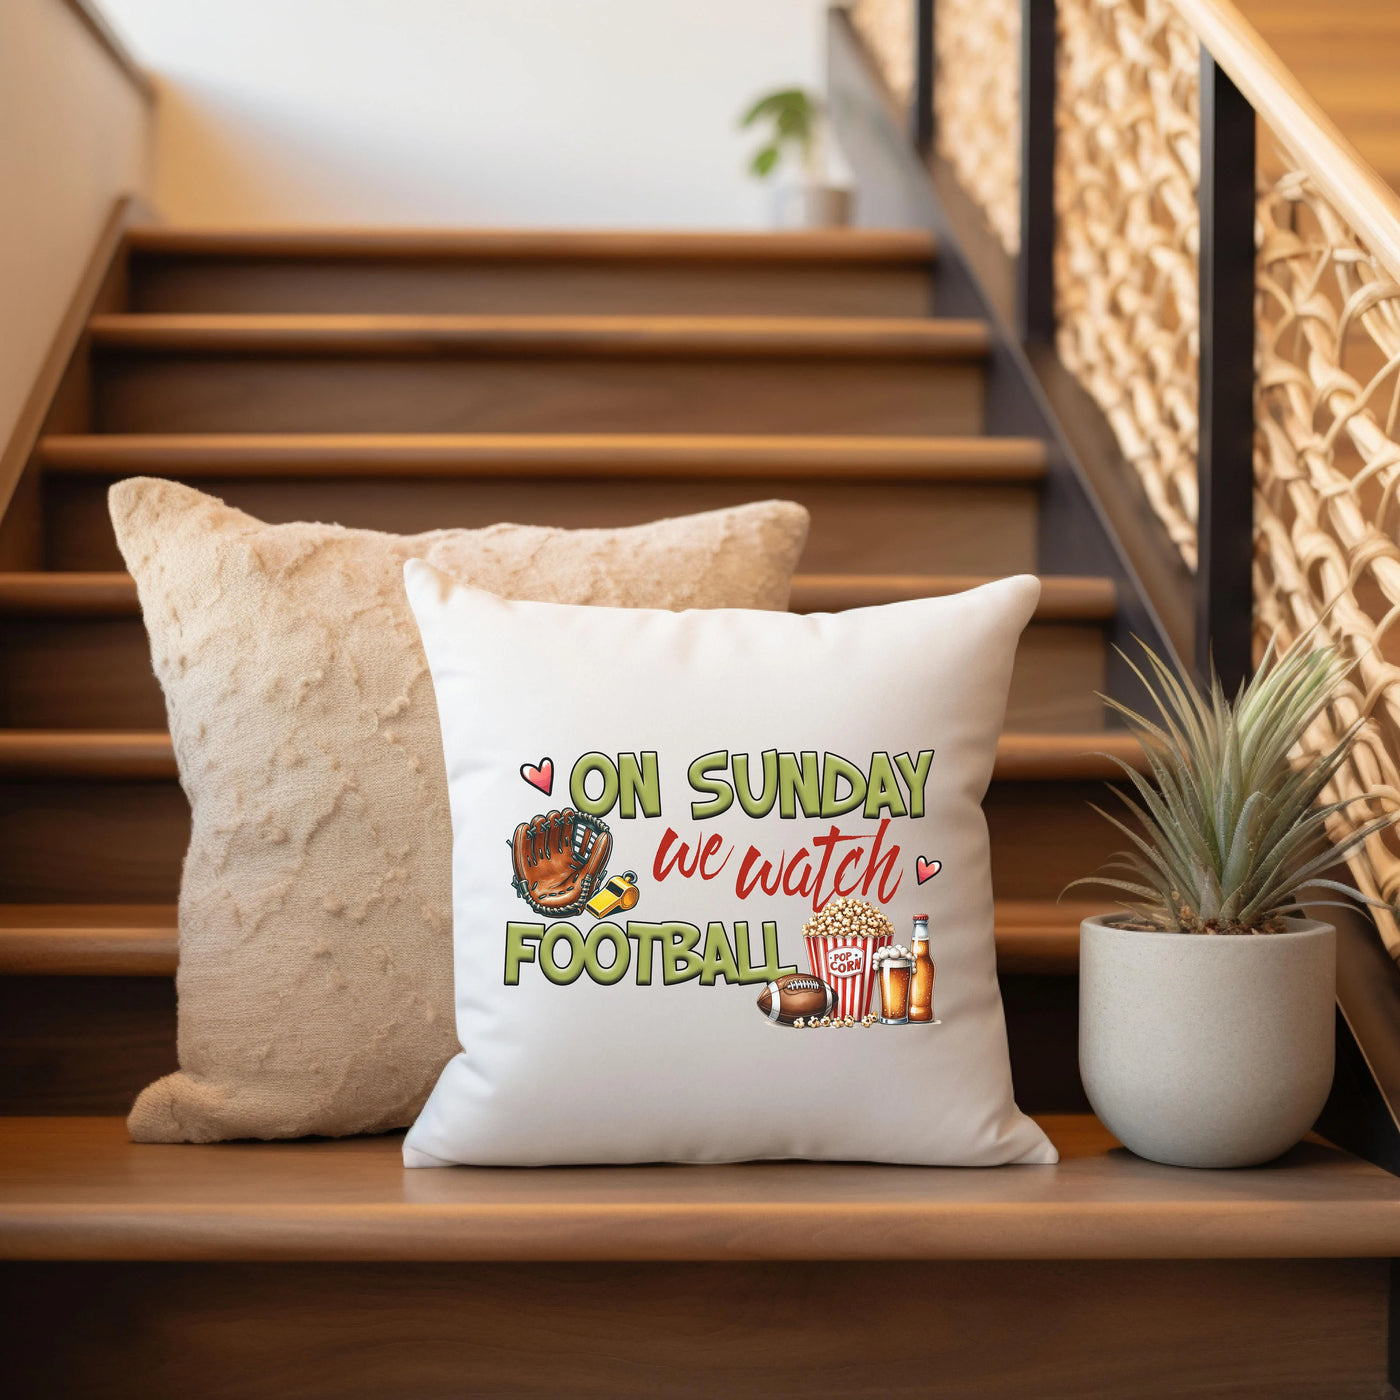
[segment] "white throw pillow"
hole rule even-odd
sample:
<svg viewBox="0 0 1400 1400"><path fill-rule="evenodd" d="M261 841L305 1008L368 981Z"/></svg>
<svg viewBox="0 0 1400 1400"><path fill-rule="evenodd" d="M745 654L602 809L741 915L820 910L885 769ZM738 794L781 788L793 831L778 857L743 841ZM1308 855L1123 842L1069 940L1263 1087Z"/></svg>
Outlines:
<svg viewBox="0 0 1400 1400"><path fill-rule="evenodd" d="M1055 1148L1014 1103L995 959L988 831L980 806L992 771L1018 637L1036 607L1038 581L1021 576L952 596L824 615L610 609L502 600L412 560L404 575L429 662L442 726L452 819L456 1013L460 1044L405 1142L406 1165L600 1163L805 1158L928 1164L1054 1163ZM935 977L930 1008L924 963L871 972L879 948L911 943L914 915L927 912ZM928 1020L865 1024L872 1013L900 1011L900 997Z"/></svg>

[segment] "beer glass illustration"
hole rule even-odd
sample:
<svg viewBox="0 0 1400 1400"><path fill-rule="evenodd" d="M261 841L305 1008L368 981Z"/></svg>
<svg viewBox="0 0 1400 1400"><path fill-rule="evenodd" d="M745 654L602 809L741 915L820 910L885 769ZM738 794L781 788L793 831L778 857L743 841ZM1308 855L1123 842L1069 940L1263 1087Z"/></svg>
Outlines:
<svg viewBox="0 0 1400 1400"><path fill-rule="evenodd" d="M909 1020L911 977L913 966L911 959L896 955L879 959L878 964L880 999L881 1004L880 1023L891 1025L907 1024Z"/></svg>

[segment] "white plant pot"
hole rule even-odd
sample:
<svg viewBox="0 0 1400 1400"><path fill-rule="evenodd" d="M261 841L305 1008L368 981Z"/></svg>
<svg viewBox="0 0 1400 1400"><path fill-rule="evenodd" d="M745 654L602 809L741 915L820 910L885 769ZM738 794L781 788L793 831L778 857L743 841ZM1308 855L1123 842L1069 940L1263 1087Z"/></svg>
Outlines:
<svg viewBox="0 0 1400 1400"><path fill-rule="evenodd" d="M852 191L848 188L830 184L809 182L801 184L781 185L775 189L775 215L778 226L784 228L815 228L844 227L851 222L853 199Z"/></svg>
<svg viewBox="0 0 1400 1400"><path fill-rule="evenodd" d="M1189 1167L1243 1167L1269 1161L1292 1146L1312 1127L1329 1093L1334 1067L1335 928L1325 923L1289 918L1286 932L1264 935L1198 935L1113 928L1103 916L1083 921L1080 946L1080 1071L1088 1099L1102 1122L1128 1149L1153 1161Z"/></svg>

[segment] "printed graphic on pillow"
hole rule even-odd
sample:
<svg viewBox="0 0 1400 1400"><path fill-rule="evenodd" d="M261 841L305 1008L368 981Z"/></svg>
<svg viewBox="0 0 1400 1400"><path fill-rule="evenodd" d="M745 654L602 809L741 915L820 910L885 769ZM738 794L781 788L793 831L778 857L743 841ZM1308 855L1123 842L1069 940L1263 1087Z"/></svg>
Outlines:
<svg viewBox="0 0 1400 1400"><path fill-rule="evenodd" d="M714 988L762 985L756 1008L770 1025L790 1030L937 1026L928 915L915 915L909 944L896 943L896 929L884 911L907 876L920 888L942 870L942 862L902 847L894 823L922 816L933 750L891 755L876 751L863 766L831 753L765 751L759 756L718 751L702 754L687 765L688 789L673 805L696 825L738 807L748 818L826 819L829 828L789 853L736 842L698 826L686 837L668 822L658 839L627 826L628 839L656 846L631 853L650 875L647 912L664 916L667 894L691 883L731 882L732 896L754 909L755 919L698 923L660 919L621 921L643 898L643 883L634 869L608 871L615 849L608 816L666 818L657 753L583 754L569 772L570 805L518 823L510 840L511 884L519 898L547 920L570 920L586 911L595 922L585 930L572 923L508 919L504 931L504 984L517 987L525 974L565 988L584 978L598 985L670 986L692 981ZM777 920L763 918L764 906L780 896L810 901L812 913L798 932L806 951L807 971L781 961L782 933ZM547 794L553 788L554 760L520 765L522 779ZM750 773L762 772L756 795Z"/></svg>

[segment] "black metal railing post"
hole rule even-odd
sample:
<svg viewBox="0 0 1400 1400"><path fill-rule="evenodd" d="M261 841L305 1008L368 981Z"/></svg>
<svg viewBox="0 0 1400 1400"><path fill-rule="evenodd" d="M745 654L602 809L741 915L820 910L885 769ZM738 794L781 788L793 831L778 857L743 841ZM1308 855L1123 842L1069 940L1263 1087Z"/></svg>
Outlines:
<svg viewBox="0 0 1400 1400"><path fill-rule="evenodd" d="M1204 677L1212 659L1229 694L1252 671L1253 448L1255 236L1255 114L1249 102L1202 45L1200 60L1199 318L1198 564L1196 577L1195 666Z"/></svg>
<svg viewBox="0 0 1400 1400"><path fill-rule="evenodd" d="M1023 341L1053 342L1055 325L1054 260L1055 225L1054 192L1056 77L1056 0L1021 0L1020 216L1020 250L1017 262L1016 301L1017 330Z"/></svg>
<svg viewBox="0 0 1400 1400"><path fill-rule="evenodd" d="M921 155L927 155L931 149L933 137L933 90L935 59L934 46L934 0L913 0L915 39L915 68L910 117L910 133L915 146Z"/></svg>

